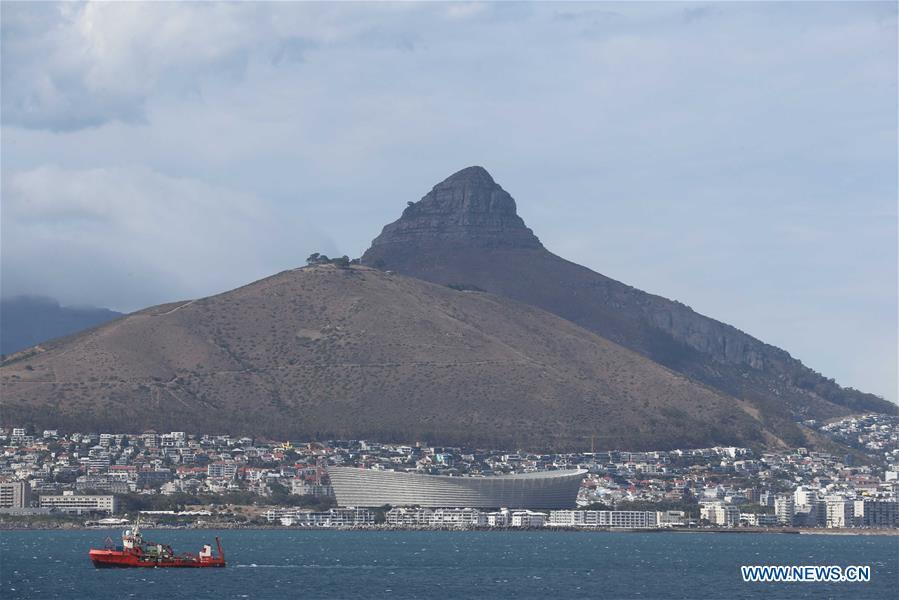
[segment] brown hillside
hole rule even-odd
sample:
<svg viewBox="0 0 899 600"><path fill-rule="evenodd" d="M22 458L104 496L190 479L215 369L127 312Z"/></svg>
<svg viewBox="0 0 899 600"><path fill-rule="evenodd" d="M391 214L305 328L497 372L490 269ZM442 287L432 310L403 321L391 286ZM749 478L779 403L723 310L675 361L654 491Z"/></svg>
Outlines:
<svg viewBox="0 0 899 600"><path fill-rule="evenodd" d="M77 430L138 431L149 429L250 433L285 438L360 437L539 448L586 448L593 435L601 447L642 448L758 443L772 436L733 400L552 314L490 294L453 289L364 267L341 268L325 265L285 272L218 296L146 309L78 335L15 355L2 366L3 424L28 424Z"/></svg>

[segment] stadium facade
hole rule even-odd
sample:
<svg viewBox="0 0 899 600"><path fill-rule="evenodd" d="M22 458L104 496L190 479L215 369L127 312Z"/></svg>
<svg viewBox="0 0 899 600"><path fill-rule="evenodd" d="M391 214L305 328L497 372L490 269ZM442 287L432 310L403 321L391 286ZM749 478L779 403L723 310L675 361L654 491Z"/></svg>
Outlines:
<svg viewBox="0 0 899 600"><path fill-rule="evenodd" d="M354 467L327 467L338 505L355 507L400 506L417 506L431 508L489 508L556 509L573 508L585 470L557 470L508 475L477 477L443 476L365 469Z"/></svg>

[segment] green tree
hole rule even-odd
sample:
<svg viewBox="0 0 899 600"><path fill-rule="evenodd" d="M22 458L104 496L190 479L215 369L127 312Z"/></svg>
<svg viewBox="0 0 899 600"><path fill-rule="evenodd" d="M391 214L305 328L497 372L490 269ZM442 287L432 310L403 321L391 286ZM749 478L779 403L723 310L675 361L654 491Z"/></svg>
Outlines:
<svg viewBox="0 0 899 600"><path fill-rule="evenodd" d="M307 265L327 264L330 260L327 255L316 252L313 253L306 259Z"/></svg>

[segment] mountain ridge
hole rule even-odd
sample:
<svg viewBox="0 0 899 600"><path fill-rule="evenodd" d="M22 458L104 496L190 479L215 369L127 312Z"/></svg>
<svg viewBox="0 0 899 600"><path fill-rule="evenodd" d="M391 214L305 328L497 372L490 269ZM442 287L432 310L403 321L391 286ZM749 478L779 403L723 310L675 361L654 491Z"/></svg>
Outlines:
<svg viewBox="0 0 899 600"><path fill-rule="evenodd" d="M35 345L54 339L66 336L120 317L122 313L103 308L88 306L61 306L57 300L48 297L23 295L0 298L0 355L7 356Z"/></svg>
<svg viewBox="0 0 899 600"><path fill-rule="evenodd" d="M595 439L603 447L638 450L723 445L774 447L814 445L814 436L796 421L831 418L862 411L896 412L895 406L869 394L841 388L781 350L674 301L633 288L550 253L518 215L515 200L481 167L470 167L451 175L385 227L358 264L319 256L306 267L286 271L214 296L150 307L84 332L36 346L5 359L0 370L3 398L2 423L69 429L140 431L148 428L248 434L309 439L336 437L536 449L585 449Z"/></svg>
<svg viewBox="0 0 899 600"><path fill-rule="evenodd" d="M464 169L443 181L416 203L411 203L398 220L386 226L362 257L362 263L447 285L471 286L542 308L725 393L752 402L776 420L835 417L857 411L896 412L897 406L873 395L840 386L802 364L786 351L764 342L724 322L699 314L681 303L633 287L552 254L533 236L536 243L518 244L521 232L509 237L506 228L456 227L452 236L445 235L444 221L466 223L466 217L448 213L467 209L463 202L452 206L437 201L439 196L452 198L485 197L507 193L488 175L475 178L457 177L473 168ZM518 224L510 215L518 211L510 195L501 210L506 221ZM521 228L533 234L518 216ZM437 213L439 218L420 218Z"/></svg>

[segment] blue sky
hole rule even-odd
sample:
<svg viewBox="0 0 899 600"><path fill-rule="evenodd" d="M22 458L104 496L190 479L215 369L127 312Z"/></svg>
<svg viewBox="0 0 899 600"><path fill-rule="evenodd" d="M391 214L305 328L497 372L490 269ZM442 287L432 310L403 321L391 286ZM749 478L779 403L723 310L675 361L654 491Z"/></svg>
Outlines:
<svg viewBox="0 0 899 600"><path fill-rule="evenodd" d="M311 251L359 256L384 225L446 176L467 165L481 164L516 198L521 216L551 251L630 284L677 300L785 349L836 381L897 400L897 16L895 3L574 3L225 4L169 3L44 4L3 2L2 9L2 294L47 294L61 301L130 310L166 301L215 293L302 263Z"/></svg>

